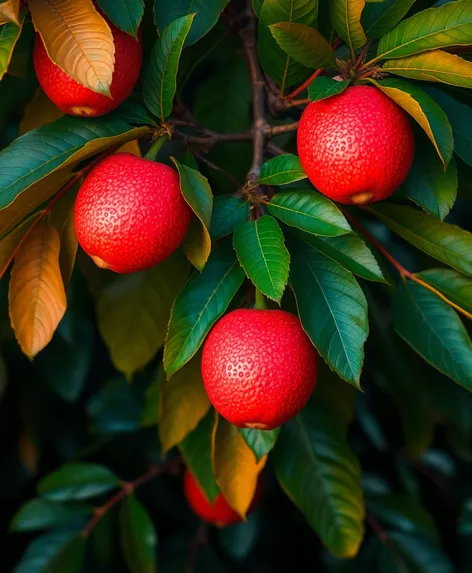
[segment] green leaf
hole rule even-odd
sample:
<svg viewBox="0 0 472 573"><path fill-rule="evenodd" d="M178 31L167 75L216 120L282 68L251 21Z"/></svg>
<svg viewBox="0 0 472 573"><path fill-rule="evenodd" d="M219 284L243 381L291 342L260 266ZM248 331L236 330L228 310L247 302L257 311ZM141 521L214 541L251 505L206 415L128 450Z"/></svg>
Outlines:
<svg viewBox="0 0 472 573"><path fill-rule="evenodd" d="M268 185L282 185L295 182L306 178L307 176L302 167L298 156L291 154L284 154L273 158L265 162L262 166L259 179L258 178L257 184Z"/></svg>
<svg viewBox="0 0 472 573"><path fill-rule="evenodd" d="M443 221L453 206L457 196L458 178L456 165L453 157L446 170L430 147L421 146L416 152L413 165L404 183L407 196L425 211Z"/></svg>
<svg viewBox="0 0 472 573"><path fill-rule="evenodd" d="M336 425L336 421L320 408L314 408L311 402L299 415L283 426L279 439L273 453L273 460L277 477L283 489L304 514L310 525L320 537L323 543L332 554L340 558L354 557L358 552L364 533L363 521L364 517L364 507L359 463L351 451L341 428Z"/></svg>
<svg viewBox="0 0 472 573"><path fill-rule="evenodd" d="M240 263L249 278L258 289L270 299L280 302L287 284L290 264L290 256L285 245L283 233L274 217L266 215L255 221L248 221L238 226L235 231L233 243Z"/></svg>
<svg viewBox="0 0 472 573"><path fill-rule="evenodd" d="M324 68L333 67L336 62L335 53L331 46L319 32L313 28L304 24L291 22L281 22L269 26L271 32L280 48L289 56L298 62L309 68Z"/></svg>
<svg viewBox="0 0 472 573"><path fill-rule="evenodd" d="M15 515L10 525L10 531L31 531L49 528L73 519L78 516L90 515L93 511L93 507L83 504L68 504L52 502L39 498L35 498L22 505Z"/></svg>
<svg viewBox="0 0 472 573"><path fill-rule="evenodd" d="M156 569L156 557L157 537L153 523L148 513L145 508L136 498L135 494L131 492L122 503L120 513L121 545L125 559L131 573L155 573Z"/></svg>
<svg viewBox="0 0 472 573"><path fill-rule="evenodd" d="M213 197L211 189L207 179L198 171L178 162L175 158L171 158L179 173L181 191L186 201L200 222L194 221L193 232L192 231L192 224L183 244L183 248L187 257L196 268L201 271L207 262L211 249L211 240L209 230L211 221L213 202Z"/></svg>
<svg viewBox="0 0 472 573"><path fill-rule="evenodd" d="M51 566L56 556L63 555L63 550L67 550L71 542L74 546L77 542L77 531L69 529L51 532L35 538L28 546L22 556L21 560L14 569L14 573L41 573L45 572L49 573L52 571ZM62 570L62 572L67 571L67 573L79 573L71 567ZM61 573L57 568L55 573Z"/></svg>
<svg viewBox="0 0 472 573"><path fill-rule="evenodd" d="M436 295L418 284L408 281L404 281L397 288L394 296L392 313L396 332L419 354L430 364L441 372L469 390L472 390L472 344L465 328L457 314L450 306Z"/></svg>
<svg viewBox="0 0 472 573"><path fill-rule="evenodd" d="M446 556L437 544L433 542L428 538L418 535L395 531L388 531L389 544L383 546L384 550L380 561L381 565L380 569L381 573L402 573L406 571L414 573L453 573L454 569ZM399 560L399 556L401 560L402 566L398 566ZM384 564L389 564L387 568Z"/></svg>
<svg viewBox="0 0 472 573"><path fill-rule="evenodd" d="M240 428L239 430L248 446L253 452L258 462L272 450L275 445L280 432L280 427L273 430L262 430L247 428Z"/></svg>
<svg viewBox="0 0 472 573"><path fill-rule="evenodd" d="M427 51L450 46L469 45L472 34L472 3L465 1L447 3L440 7L427 9L403 21L387 34L383 36L379 43L377 53L377 59L386 58L400 58Z"/></svg>
<svg viewBox="0 0 472 573"><path fill-rule="evenodd" d="M25 17L27 10L24 8L20 14L20 27L16 23L10 22L5 24L0 27L0 81L8 69L16 43L21 33Z"/></svg>
<svg viewBox="0 0 472 573"><path fill-rule="evenodd" d="M298 243L295 251L290 280L297 302L298 310L303 327L317 349L331 368L345 380L358 388L364 357L363 347L368 334L367 302L361 288L351 273L305 243Z"/></svg>
<svg viewBox="0 0 472 573"><path fill-rule="evenodd" d="M240 562L244 560L250 553L256 544L258 540L261 530L261 521L259 513L252 513L248 515L247 521L221 528L218 531L218 542L229 556Z"/></svg>
<svg viewBox="0 0 472 573"><path fill-rule="evenodd" d="M37 487L37 492L49 500L56 501L83 500L99 495L117 487L120 485L120 481L110 470L103 466L94 463L84 462L72 462L65 464L55 471L49 474L40 481Z"/></svg>
<svg viewBox="0 0 472 573"><path fill-rule="evenodd" d="M187 363L195 354L213 325L216 321L225 311L244 280L244 273L240 266L230 245L226 242L219 245L212 253L207 264L201 274L195 273L187 283L175 300L169 324L164 352L164 365L166 373L169 377Z"/></svg>
<svg viewBox="0 0 472 573"><path fill-rule="evenodd" d="M348 87L350 80L346 79L342 81L337 81L332 78L323 76L315 79L308 87L308 95L310 100L315 101L319 101L341 93Z"/></svg>
<svg viewBox="0 0 472 573"><path fill-rule="evenodd" d="M248 219L250 210L250 203L230 194L219 195L214 197L211 222L210 227L210 232L211 238L215 240L228 235L232 233L237 226Z"/></svg>
<svg viewBox="0 0 472 573"><path fill-rule="evenodd" d="M285 22L303 24L307 26L316 27L318 8L318 0L265 0L260 10L258 30L258 46L261 63L264 70L280 87L283 95L286 88L305 80L311 73L307 67L295 61L280 48L271 32L270 25Z"/></svg>
<svg viewBox="0 0 472 573"><path fill-rule="evenodd" d="M440 222L436 219L416 209L405 206L390 204L385 202L367 209L377 217L393 231L404 239L429 255L466 274L472 276L472 234L454 225Z"/></svg>
<svg viewBox="0 0 472 573"><path fill-rule="evenodd" d="M160 264L147 271L119 276L101 291L97 303L97 320L99 329L108 348L114 365L130 379L134 373L149 363L164 343L172 306L175 298L185 283L188 276L189 265L181 253L177 252Z"/></svg>
<svg viewBox="0 0 472 573"><path fill-rule="evenodd" d="M329 237L315 236L302 232L296 231L296 236L321 253L333 261L339 264L347 270L367 280L386 282L381 270L376 259L361 237L355 233L351 233L337 237Z"/></svg>
<svg viewBox="0 0 472 573"><path fill-rule="evenodd" d="M391 78L376 82L370 79L370 81L415 119L429 137L445 166L449 163L452 155L454 145L452 129L447 117L443 110L440 107L429 95L414 84L405 80L395 78Z"/></svg>
<svg viewBox="0 0 472 573"><path fill-rule="evenodd" d="M180 452L187 466L198 481L209 501L213 503L220 491L215 478L212 466L212 437L215 424L215 412L212 408L209 413L201 420L196 429L187 436L178 446Z"/></svg>
<svg viewBox="0 0 472 573"><path fill-rule="evenodd" d="M129 34L137 38L138 29L142 19L144 11L144 0L96 0L100 8L117 27Z"/></svg>
<svg viewBox="0 0 472 573"><path fill-rule="evenodd" d="M363 46L367 41L366 36L361 23L361 18L362 12L365 6L365 0L331 0L331 17L333 26L340 36L346 43L352 51Z"/></svg>
<svg viewBox="0 0 472 573"><path fill-rule="evenodd" d="M468 498L464 503L462 507L461 516L459 526L459 533L462 535L472 535L472 498Z"/></svg>
<svg viewBox="0 0 472 573"><path fill-rule="evenodd" d="M472 279L467 277L460 273L452 269L444 268L438 268L436 269L430 269L417 273L418 277L422 279L445 295L448 299L456 304L460 307L472 314Z"/></svg>
<svg viewBox="0 0 472 573"><path fill-rule="evenodd" d="M194 22L185 43L186 46L194 44L209 32L217 22L221 13L230 0L172 0L172 2L158 0L154 0L154 20L159 30L163 30L167 26L179 18L192 14L195 14Z"/></svg>
<svg viewBox="0 0 472 573"><path fill-rule="evenodd" d="M185 40L190 30L195 14L191 14L175 20L163 30L152 50L144 73L143 86L143 95L144 101L149 110L163 122L171 114L176 87L176 83L179 60Z"/></svg>
<svg viewBox="0 0 472 573"><path fill-rule="evenodd" d="M336 236L351 232L351 228L342 213L334 203L318 192L308 189L293 189L281 192L274 195L268 205L268 211L286 224L315 235Z"/></svg>
<svg viewBox="0 0 472 573"><path fill-rule="evenodd" d="M379 38L391 30L407 13L416 0L385 0L380 3L371 3L367 4L362 14L362 22L367 38L372 39Z"/></svg>
<svg viewBox="0 0 472 573"><path fill-rule="evenodd" d="M81 573L85 557L86 543L85 536L78 534L68 541L54 556L46 568L47 573L62 573L66 571L69 573Z"/></svg>

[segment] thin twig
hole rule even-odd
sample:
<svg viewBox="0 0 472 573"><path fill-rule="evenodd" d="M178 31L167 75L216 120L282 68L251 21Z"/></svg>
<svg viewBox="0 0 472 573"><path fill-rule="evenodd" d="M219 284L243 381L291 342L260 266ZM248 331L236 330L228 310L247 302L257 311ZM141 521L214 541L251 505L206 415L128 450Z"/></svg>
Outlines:
<svg viewBox="0 0 472 573"><path fill-rule="evenodd" d="M239 133L219 133L207 130L204 135L198 136L186 134L174 129L173 136L174 138L182 141L187 144L198 144L210 147L217 143L245 141L249 141L253 139L252 130Z"/></svg>
<svg viewBox="0 0 472 573"><path fill-rule="evenodd" d="M208 167L221 173L234 183L234 185L238 188L241 186L237 179L227 171L216 165L210 161L201 154L196 154L197 159L206 164Z"/></svg>
<svg viewBox="0 0 472 573"><path fill-rule="evenodd" d="M299 122L297 121L289 124L285 124L274 126L266 125L264 132L267 137L273 137L278 135L283 134L297 130Z"/></svg>
<svg viewBox="0 0 472 573"><path fill-rule="evenodd" d="M323 68L319 68L304 82L297 88L285 97L285 99L290 100L294 99L310 85L324 70Z"/></svg>

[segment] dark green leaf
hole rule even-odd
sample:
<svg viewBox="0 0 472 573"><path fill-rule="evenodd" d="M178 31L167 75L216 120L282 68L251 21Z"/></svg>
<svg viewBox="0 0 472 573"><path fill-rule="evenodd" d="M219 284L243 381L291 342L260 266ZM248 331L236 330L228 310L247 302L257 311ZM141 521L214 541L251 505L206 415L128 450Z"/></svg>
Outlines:
<svg viewBox="0 0 472 573"><path fill-rule="evenodd" d="M10 525L10 531L31 531L45 529L70 520L75 517L87 515L92 513L93 507L83 504L67 504L47 501L40 498L36 498L29 501L22 505L14 517Z"/></svg>
<svg viewBox="0 0 472 573"><path fill-rule="evenodd" d="M61 550L70 547L69 543L76 544L77 536L77 530L62 530L42 535L36 538L29 544L20 561L14 569L14 573L51 573L51 565L55 557L62 554ZM64 573L65 570L69 573L69 569L63 569L62 572L56 570L56 573ZM77 573L72 568L70 573Z"/></svg>
<svg viewBox="0 0 472 573"><path fill-rule="evenodd" d="M147 427L154 426L158 423L159 410L160 396L158 380L156 379L151 382L148 387L145 394L145 404L141 419L141 427ZM159 369L163 368L162 363ZM160 375L160 371L158 375Z"/></svg>
<svg viewBox="0 0 472 573"><path fill-rule="evenodd" d="M130 493L122 503L120 514L121 540L121 545L125 559L131 573L155 573L156 569L156 556L157 538L154 526L145 508L136 498L134 493Z"/></svg>
<svg viewBox="0 0 472 573"><path fill-rule="evenodd" d="M176 81L179 61L185 40L190 30L195 14L191 14L175 20L163 30L159 38L152 49L144 76L143 85L143 95L144 101L149 110L164 122L171 112L176 88Z"/></svg>
<svg viewBox="0 0 472 573"><path fill-rule="evenodd" d="M54 556L45 569L45 573L81 573L85 556L86 540L80 533L67 542Z"/></svg>
<svg viewBox="0 0 472 573"><path fill-rule="evenodd" d="M388 531L389 545L384 545L384 553L381 559L381 573L403 573L406 571L414 573L453 573L453 569L447 557L437 545L428 538L417 535L394 531ZM401 561L402 565L399 565L399 556Z"/></svg>
<svg viewBox="0 0 472 573"><path fill-rule="evenodd" d="M461 514L459 526L459 532L463 535L472 535L472 498L468 498L463 504Z"/></svg>
<svg viewBox="0 0 472 573"><path fill-rule="evenodd" d="M229 194L214 196L212 215L210 227L210 234L213 239L218 239L232 233L237 226L248 219L250 208L250 204L240 198Z"/></svg>
<svg viewBox="0 0 472 573"><path fill-rule="evenodd" d="M362 15L362 23L367 37L371 39L374 38L379 38L392 29L407 13L416 0L384 0L383 2L377 3L370 3L365 6Z"/></svg>
<svg viewBox="0 0 472 573"><path fill-rule="evenodd" d="M248 221L238 226L235 231L233 243L240 263L247 275L257 288L270 299L280 302L288 280L290 261L290 256L285 246L283 233L274 217L266 215L255 221Z"/></svg>
<svg viewBox="0 0 472 573"><path fill-rule="evenodd" d="M332 78L323 76L315 79L308 87L308 95L311 101L319 101L343 92L348 86L351 81L347 79L340 81L338 81Z"/></svg>
<svg viewBox="0 0 472 573"><path fill-rule="evenodd" d="M392 230L404 239L431 256L447 264L468 275L472 275L472 234L454 225L443 223L419 210L404 206L385 203L367 209L374 214Z"/></svg>
<svg viewBox="0 0 472 573"><path fill-rule="evenodd" d="M282 185L305 179L307 176L302 167L298 156L291 154L284 154L273 158L265 162L262 166L259 178L257 184L272 185Z"/></svg>
<svg viewBox="0 0 472 573"><path fill-rule="evenodd" d="M195 273L176 298L172 311L167 334L164 352L164 364L168 377L180 369L194 356L211 328L216 321L225 311L244 280L244 274L229 243L221 243L212 253L206 266L201 274Z"/></svg>
<svg viewBox="0 0 472 573"><path fill-rule="evenodd" d="M318 192L308 189L292 190L277 193L268 204L268 211L286 224L315 235L334 236L344 235L350 232L351 228L344 216L335 204Z"/></svg>
<svg viewBox="0 0 472 573"><path fill-rule="evenodd" d="M118 28L137 38L138 29L144 12L144 0L96 0L100 8Z"/></svg>
<svg viewBox="0 0 472 573"><path fill-rule="evenodd" d="M80 500L91 498L106 492L119 486L121 481L108 469L104 466L93 463L86 462L66 463L55 471L49 474L40 481L37 487L38 493L50 500L57 501Z"/></svg>
<svg viewBox="0 0 472 573"><path fill-rule="evenodd" d="M237 524L219 529L218 534L218 540L228 555L239 561L244 560L250 553L257 541L258 536L260 532L261 526L260 520L258 514L251 513L248 517L247 521Z"/></svg>
<svg viewBox="0 0 472 573"><path fill-rule="evenodd" d="M280 427L273 430L262 430L247 428L240 428L240 432L247 444L253 452L256 457L257 462L258 461L268 454L274 447L280 432Z"/></svg>
<svg viewBox="0 0 472 573"><path fill-rule="evenodd" d="M292 264L291 284L297 300L297 306L302 324L315 346L331 368L345 380L358 387L364 358L363 347L368 334L367 302L361 289L352 274L305 243L298 243Z"/></svg>
<svg viewBox="0 0 472 573"><path fill-rule="evenodd" d="M363 46L366 42L366 36L361 23L361 15L365 5L365 0L331 0L330 4L331 10L331 17L333 26L340 36L346 43L352 51Z"/></svg>
<svg viewBox="0 0 472 573"><path fill-rule="evenodd" d="M438 290L445 295L448 299L456 304L460 307L472 314L472 279L467 277L453 269L443 268L424 270L418 274L419 277Z"/></svg>
<svg viewBox="0 0 472 573"><path fill-rule="evenodd" d="M22 30L24 20L27 10L23 9L20 15L20 26L12 22L6 23L0 27L0 81L8 69L13 53L14 48Z"/></svg>
<svg viewBox="0 0 472 573"><path fill-rule="evenodd" d="M445 302L436 295L418 284L408 281L403 281L396 289L393 304L394 327L397 332L412 348L434 367L467 389L472 391L472 344L465 328L455 311Z"/></svg>

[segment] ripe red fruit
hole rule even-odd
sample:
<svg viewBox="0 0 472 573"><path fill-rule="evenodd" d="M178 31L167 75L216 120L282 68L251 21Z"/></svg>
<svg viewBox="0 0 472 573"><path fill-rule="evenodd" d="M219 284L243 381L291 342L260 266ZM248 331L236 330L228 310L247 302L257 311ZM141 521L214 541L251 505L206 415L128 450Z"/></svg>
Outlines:
<svg viewBox="0 0 472 573"><path fill-rule="evenodd" d="M221 493L218 495L213 503L209 501L201 487L191 472L186 468L184 475L184 492L187 500L194 513L203 520L220 527L238 523L242 521L241 516L235 511L231 507ZM253 499L248 511L248 513L254 510L262 494L261 480L259 479Z"/></svg>
<svg viewBox="0 0 472 573"><path fill-rule="evenodd" d="M112 23L107 20L113 36L115 47L115 63L112 82L110 89L112 98L93 91L83 86L67 74L50 59L40 35L36 34L33 56L34 67L40 84L43 90L59 109L68 114L82 116L96 117L108 113L120 105L130 94L138 79L142 61L142 43L131 36L115 27Z"/></svg>
<svg viewBox="0 0 472 573"><path fill-rule="evenodd" d="M315 386L317 374L317 354L296 316L281 310L263 310L241 309L229 313L216 324L205 342L202 358L202 376L209 399L220 414L237 427L248 427L270 430L286 422L297 414L306 404Z"/></svg>
<svg viewBox="0 0 472 573"><path fill-rule="evenodd" d="M128 153L117 153L105 159L92 169L85 179L78 193L75 208L75 226L79 242L86 253L90 255L98 266L120 273L129 273L147 269L163 261L181 244L189 225L191 212L180 191L178 174L169 166L137 157Z"/></svg>
<svg viewBox="0 0 472 573"><path fill-rule="evenodd" d="M414 156L414 135L406 113L378 89L368 86L352 86L340 94L308 105L303 114L298 127L298 152L303 167L313 185L323 194L335 201L347 204L366 204L386 199L402 184L412 164Z"/></svg>

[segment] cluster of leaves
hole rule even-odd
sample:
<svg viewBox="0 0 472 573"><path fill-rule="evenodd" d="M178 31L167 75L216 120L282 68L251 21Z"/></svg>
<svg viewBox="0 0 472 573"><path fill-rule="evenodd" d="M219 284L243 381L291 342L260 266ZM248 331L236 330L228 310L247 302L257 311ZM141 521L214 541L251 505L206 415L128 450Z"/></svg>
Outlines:
<svg viewBox="0 0 472 573"><path fill-rule="evenodd" d="M177 1L97 0L98 6L116 26L135 37L141 24L146 59L136 91L118 110L97 120L63 116L38 89L30 58L34 28L40 33L53 60L83 85L108 95L114 66L113 38L91 0L29 0L27 7L11 0L0 4L0 274L5 275L13 261L8 283L4 278L1 340L15 387L4 398L6 404L19 403L19 461L34 477L66 459L66 463L37 482L37 498L24 503L10 525L15 531L49 530L31 542L15 571L91 571L116 564L113 545L118 522L123 558L132 573L156 570L156 529L162 542L161 570L183 570L182 556L200 571L226 571L239 564L257 569L265 540L280 529L295 543L298 535L307 540L306 558L330 571L448 572L468 562L428 511L456 532L455 513L464 505L460 534L471 532L470 485L472 421L467 390L472 390L472 347L464 317L472 318L472 237L470 233L472 144L471 86L472 5L469 0L435 3L419 0L255 0L252 5L258 23L243 2L222 0ZM239 430L214 414L204 390L200 372L200 349L211 327L228 309L253 304L253 284L270 302L296 313L325 363L313 399L298 417L276 431ZM98 269L78 250L72 216L75 193L83 177L99 158L120 148L139 155L162 132L171 135L158 157L178 170L182 192L195 215L181 250L150 271L122 277ZM363 209L341 209L310 186L297 156L292 126L308 101L294 99L307 88L310 101L333 96L355 81L376 86L411 115L417 129L415 162L405 183L391 201ZM194 525L171 478L159 474L179 467L179 458L191 469L211 501L221 491L233 508L245 518L260 472L266 467L268 497L278 496L244 524L210 539L209 549L188 540ZM325 547L311 556L312 539L290 505L286 507L279 486L298 507ZM142 503L136 499L134 489L156 476L162 492ZM269 78L260 115L260 65ZM438 496L455 509L452 518L436 507ZM14 336L27 356L35 359L31 364L18 355ZM100 70L90 65L98 56L89 46L99 46ZM271 568L284 570L276 550ZM66 412L65 419L51 420L59 410Z"/></svg>

